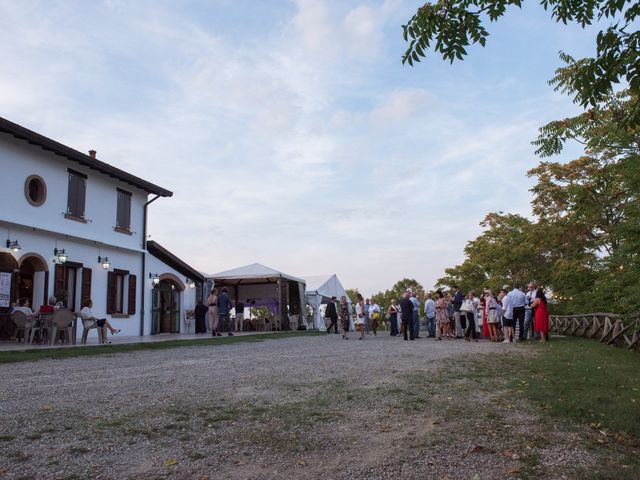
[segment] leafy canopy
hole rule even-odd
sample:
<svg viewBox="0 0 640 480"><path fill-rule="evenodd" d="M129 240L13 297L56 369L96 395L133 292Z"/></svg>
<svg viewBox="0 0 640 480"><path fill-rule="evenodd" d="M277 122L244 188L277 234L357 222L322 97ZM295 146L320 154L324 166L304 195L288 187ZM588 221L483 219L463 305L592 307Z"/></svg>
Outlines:
<svg viewBox="0 0 640 480"><path fill-rule="evenodd" d="M566 24L572 22L584 27L602 19L611 19L610 27L599 32L596 39L596 53L595 57L576 60L567 55L560 54L569 65L568 74L551 81L558 89L572 93L575 101L584 107L602 102L613 90L614 85L625 81L633 91L640 91L640 34L635 27L640 13L640 2L628 0L543 0L539 2L545 10L550 12L553 20ZM440 54L445 61L462 60L467 54L466 47L475 43L485 46L489 33L484 25L488 21L496 21L506 14L508 8L521 7L522 0L440 0L434 3L426 2L403 27L404 40L410 43L401 61L413 65L425 57L430 49ZM635 115L636 121L639 114L636 110Z"/></svg>

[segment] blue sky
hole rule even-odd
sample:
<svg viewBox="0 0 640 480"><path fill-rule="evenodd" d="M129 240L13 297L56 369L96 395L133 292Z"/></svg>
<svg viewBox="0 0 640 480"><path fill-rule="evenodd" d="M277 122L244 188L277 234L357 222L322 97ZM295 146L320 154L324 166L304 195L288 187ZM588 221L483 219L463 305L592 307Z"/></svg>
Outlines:
<svg viewBox="0 0 640 480"><path fill-rule="evenodd" d="M578 108L546 83L560 63L557 55L560 49L577 57L592 54L596 30L555 24L538 4L531 3L489 26L491 35L486 48L470 47L468 60L451 65L434 56L412 68L399 62L405 48L400 29L420 4L407 0L353 1L298 0L261 2L244 0L59 2L0 1L0 115L82 151L97 150L100 159L174 191L174 198L155 201L151 210L151 237L200 270L213 273L257 261L296 275L338 274L346 288L358 288L366 295L389 288L400 278L413 277L430 288L446 267L462 262L464 245L480 233L479 223L488 211L505 211L529 215L531 181L525 172L538 163L530 143L543 123L577 113ZM576 157L580 151L569 148L564 158Z"/></svg>

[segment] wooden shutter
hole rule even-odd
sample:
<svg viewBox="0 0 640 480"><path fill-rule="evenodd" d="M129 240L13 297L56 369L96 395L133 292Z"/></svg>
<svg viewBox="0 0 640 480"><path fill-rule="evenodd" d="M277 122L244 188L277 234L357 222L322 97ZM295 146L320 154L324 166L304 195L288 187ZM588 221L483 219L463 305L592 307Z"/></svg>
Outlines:
<svg viewBox="0 0 640 480"><path fill-rule="evenodd" d="M86 178L80 177L77 179L78 185L77 212L77 216L84 218L85 214L85 208L86 186Z"/></svg>
<svg viewBox="0 0 640 480"><path fill-rule="evenodd" d="M134 315L136 310L136 275L128 275L128 308L127 313L130 315Z"/></svg>
<svg viewBox="0 0 640 480"><path fill-rule="evenodd" d="M68 212L70 215L83 218L85 213L86 175L72 170L68 170L69 175L68 194Z"/></svg>
<svg viewBox="0 0 640 480"><path fill-rule="evenodd" d="M117 192L117 227L122 229L129 230L130 228L130 222L131 200L132 194L126 191L118 189Z"/></svg>
<svg viewBox="0 0 640 480"><path fill-rule="evenodd" d="M60 264L55 264L55 271L54 290L53 295L60 290L65 289L65 269L64 265Z"/></svg>
<svg viewBox="0 0 640 480"><path fill-rule="evenodd" d="M91 297L92 273L92 268L82 268L82 277L81 300L82 304L84 307L84 302Z"/></svg>
<svg viewBox="0 0 640 480"><path fill-rule="evenodd" d="M106 313L110 314L114 313L115 309L116 297L116 276L115 272L108 272L107 296Z"/></svg>

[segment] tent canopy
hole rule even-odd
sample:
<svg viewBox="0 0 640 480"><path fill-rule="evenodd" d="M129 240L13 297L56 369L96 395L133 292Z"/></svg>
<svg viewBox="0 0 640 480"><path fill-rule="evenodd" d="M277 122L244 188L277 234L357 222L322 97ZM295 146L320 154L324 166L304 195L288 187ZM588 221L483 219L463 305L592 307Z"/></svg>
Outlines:
<svg viewBox="0 0 640 480"><path fill-rule="evenodd" d="M271 268L258 263L248 265L206 276L217 287L227 287L233 300L247 303L247 306L256 306L263 305L268 306L264 302L269 303L270 310L275 313L276 329L290 330L291 326L289 320L292 315L298 316L300 320L299 324L306 326L305 289L305 280Z"/></svg>
<svg viewBox="0 0 640 480"><path fill-rule="evenodd" d="M216 285L233 285L248 284L271 283L277 283L279 278L301 283L305 284L305 280L293 276L258 263L255 263L225 271L210 275L206 277L213 280Z"/></svg>
<svg viewBox="0 0 640 480"><path fill-rule="evenodd" d="M351 302L344 288L335 274L331 275L313 276L304 277L307 283L307 288L305 295L307 304L311 306L313 310L313 328L317 329L321 331L326 331L325 323L320 310L320 305L328 303L334 295L339 302L342 295L346 297L349 310L351 313Z"/></svg>

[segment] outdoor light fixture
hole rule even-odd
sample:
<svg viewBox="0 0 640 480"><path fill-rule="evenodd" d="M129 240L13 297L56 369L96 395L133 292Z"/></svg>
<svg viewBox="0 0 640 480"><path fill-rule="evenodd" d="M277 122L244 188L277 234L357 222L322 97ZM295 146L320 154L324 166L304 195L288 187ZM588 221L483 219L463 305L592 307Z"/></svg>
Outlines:
<svg viewBox="0 0 640 480"><path fill-rule="evenodd" d="M99 256L98 259L98 263L101 263L103 269L107 270L109 269L111 265L109 261L107 256L103 257Z"/></svg>
<svg viewBox="0 0 640 480"><path fill-rule="evenodd" d="M188 277L187 279L186 277L185 282L189 288L195 288L195 283L194 281L189 279Z"/></svg>
<svg viewBox="0 0 640 480"><path fill-rule="evenodd" d="M149 278L152 279L152 282L154 286L157 286L159 284L160 280L158 274L155 274L149 273Z"/></svg>
<svg viewBox="0 0 640 480"><path fill-rule="evenodd" d="M6 241L6 248L10 249L15 252L19 251L21 248L17 240L13 241L12 241L8 238Z"/></svg>
<svg viewBox="0 0 640 480"><path fill-rule="evenodd" d="M65 249L60 249L54 248L54 256L57 256L58 261L63 264L67 262L68 256L65 251Z"/></svg>

